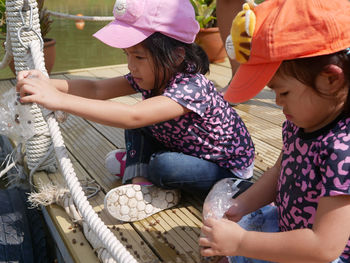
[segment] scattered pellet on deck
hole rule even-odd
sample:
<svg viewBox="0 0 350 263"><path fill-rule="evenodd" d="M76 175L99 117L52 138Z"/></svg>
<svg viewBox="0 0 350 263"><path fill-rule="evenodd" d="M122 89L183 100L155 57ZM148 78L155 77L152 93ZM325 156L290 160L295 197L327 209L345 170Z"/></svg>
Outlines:
<svg viewBox="0 0 350 263"><path fill-rule="evenodd" d="M29 120L26 122L29 124L31 124L31 121Z"/></svg>
<svg viewBox="0 0 350 263"><path fill-rule="evenodd" d="M73 229L73 233L76 233L76 229Z"/></svg>
<svg viewBox="0 0 350 263"><path fill-rule="evenodd" d="M80 246L84 246L84 243L82 242L81 241Z"/></svg>
<svg viewBox="0 0 350 263"><path fill-rule="evenodd" d="M144 241L141 241L140 244L143 245L145 244Z"/></svg>
<svg viewBox="0 0 350 263"><path fill-rule="evenodd" d="M73 244L76 244L77 243L76 239L73 238L72 241Z"/></svg>

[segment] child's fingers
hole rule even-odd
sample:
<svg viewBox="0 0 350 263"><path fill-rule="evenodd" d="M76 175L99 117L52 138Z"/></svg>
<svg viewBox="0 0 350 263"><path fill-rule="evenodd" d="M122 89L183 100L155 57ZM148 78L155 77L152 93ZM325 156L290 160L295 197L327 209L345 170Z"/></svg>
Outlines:
<svg viewBox="0 0 350 263"><path fill-rule="evenodd" d="M207 256L212 256L216 255L215 251L210 247L205 247L201 248L200 252L202 256L209 257Z"/></svg>
<svg viewBox="0 0 350 263"><path fill-rule="evenodd" d="M217 219L211 217L203 221L203 224L207 226L212 227L215 223L217 220Z"/></svg>
<svg viewBox="0 0 350 263"><path fill-rule="evenodd" d="M210 235L212 231L211 232L212 228L211 227L204 225L203 225L201 229L201 231L204 235L205 236L209 236Z"/></svg>
<svg viewBox="0 0 350 263"><path fill-rule="evenodd" d="M27 77L28 76L30 71L26 70L24 71L20 71L17 75L17 80L19 81Z"/></svg>
<svg viewBox="0 0 350 263"><path fill-rule="evenodd" d="M211 243L207 237L202 237L204 236L200 237L198 242L200 246L205 247L210 247L211 245Z"/></svg>
<svg viewBox="0 0 350 263"><path fill-rule="evenodd" d="M35 89L32 85L28 84L23 84L22 86L21 84L19 91L21 99L21 102L25 103L32 102L33 102L33 97L31 95L35 94Z"/></svg>

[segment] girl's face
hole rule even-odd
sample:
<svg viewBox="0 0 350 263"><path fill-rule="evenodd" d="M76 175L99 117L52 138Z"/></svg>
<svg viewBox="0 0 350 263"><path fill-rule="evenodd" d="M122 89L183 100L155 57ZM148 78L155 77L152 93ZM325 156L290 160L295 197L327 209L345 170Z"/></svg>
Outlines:
<svg viewBox="0 0 350 263"><path fill-rule="evenodd" d="M124 49L124 51L127 57L128 68L135 81L139 87L145 90L153 90L155 83L155 78L153 68L154 70L154 66L152 58L149 53L140 43L132 47Z"/></svg>
<svg viewBox="0 0 350 263"><path fill-rule="evenodd" d="M283 111L287 119L299 127L304 128L304 132L313 132L325 126L331 122L341 113L343 106L341 103L332 96L328 96L322 95L312 88L302 83L293 77L277 74L276 74L269 83L268 86L276 93L276 104L282 107ZM318 78L316 81L316 85L321 88L322 94L330 94L330 92L327 88L327 78Z"/></svg>

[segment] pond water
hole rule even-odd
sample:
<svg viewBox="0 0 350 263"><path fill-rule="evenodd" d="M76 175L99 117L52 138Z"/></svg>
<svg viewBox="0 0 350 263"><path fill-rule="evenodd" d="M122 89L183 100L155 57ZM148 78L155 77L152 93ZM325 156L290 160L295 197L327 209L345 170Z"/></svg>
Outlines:
<svg viewBox="0 0 350 263"><path fill-rule="evenodd" d="M72 69L84 68L126 63L126 58L122 50L109 47L91 36L109 22L100 22L86 21L85 26L83 30L78 30L75 25L75 21L56 17L52 17L54 21L51 26L51 30L46 37L56 39L56 61L52 72L57 72ZM113 16L112 11L115 0L76 0L72 1L52 0L45 0L45 8L53 11L72 14L76 14L80 13L84 15L103 16ZM14 74L7 68L0 70L0 79L14 77ZM0 50L0 59L3 58L4 52L2 48Z"/></svg>

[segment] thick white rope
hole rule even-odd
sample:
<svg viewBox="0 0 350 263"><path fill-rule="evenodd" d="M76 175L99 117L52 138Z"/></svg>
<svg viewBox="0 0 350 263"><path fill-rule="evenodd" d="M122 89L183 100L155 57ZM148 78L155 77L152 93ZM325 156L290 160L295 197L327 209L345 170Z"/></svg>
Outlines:
<svg viewBox="0 0 350 263"><path fill-rule="evenodd" d="M6 49L11 49L13 54L16 73L22 70L27 70L33 67L34 64L33 59L41 62L37 64L38 68L45 74L47 75L44 62L43 52L34 53L36 57L32 59L28 52L33 41L42 42L40 34L39 17L37 10L37 4L35 0L30 0L27 11L23 10L24 5L24 1L18 0L16 1L6 1L7 25L8 38L6 42ZM28 168L31 170L35 167L39 169L51 172L56 171L56 162L54 154L47 156L47 153L51 147L52 144L47 125L38 106L34 103L31 107L31 112L35 119L34 127L35 129L36 135L26 142L26 152ZM40 168L36 164L41 162ZM42 161L44 157L46 159Z"/></svg>
<svg viewBox="0 0 350 263"><path fill-rule="evenodd" d="M47 121L47 127L52 138L53 145L61 170L74 201L75 205L87 224L92 230L117 262L122 263L137 262L115 236L107 227L98 216L89 203L81 187L70 160L57 122L53 114L44 109L43 112ZM27 63L40 68L37 68L47 75L47 72L44 66L44 59L42 50L37 52L39 42L42 43L40 35L39 19L37 8L37 4L35 0L8 0L6 3L8 18L7 22L12 44L12 51L14 55L16 72L17 73L21 70L29 69L26 62L27 56L27 51L32 51L36 52L32 58L34 58ZM37 117L40 117L39 130L46 133L42 127L43 114L35 114L35 124L37 124ZM26 2L30 8L28 12L22 12ZM34 103L35 113L42 112ZM46 143L46 141L42 140L43 144L50 147L51 143ZM27 13L24 18L23 13ZM38 145L35 141L33 145ZM29 26L26 25L29 20Z"/></svg>
<svg viewBox="0 0 350 263"><path fill-rule="evenodd" d="M128 262L137 262L130 253L126 250L115 236L107 227L98 216L89 203L81 187L67 153L57 122L52 114L48 116L47 121L54 145L55 152L59 162L61 170L74 201L74 202L85 221L95 233L116 261L121 263Z"/></svg>

